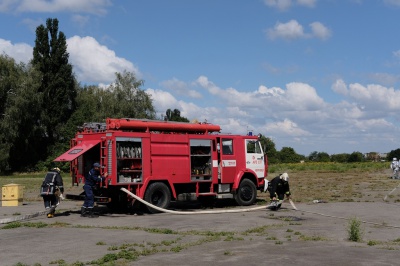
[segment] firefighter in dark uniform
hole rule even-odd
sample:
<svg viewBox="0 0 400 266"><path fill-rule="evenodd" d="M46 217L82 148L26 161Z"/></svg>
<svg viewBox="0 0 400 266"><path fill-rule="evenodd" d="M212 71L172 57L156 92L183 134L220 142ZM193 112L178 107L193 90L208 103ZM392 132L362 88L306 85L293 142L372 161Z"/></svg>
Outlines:
<svg viewBox="0 0 400 266"><path fill-rule="evenodd" d="M59 203L59 198L61 197L62 199L62 195L64 192L63 181L60 173L60 169L56 167L56 168L51 169L46 175L43 181L43 184L52 184L49 186L53 186L53 192L46 195L42 195L46 211L48 211L47 216L48 218L52 218L54 217L55 209Z"/></svg>
<svg viewBox="0 0 400 266"><path fill-rule="evenodd" d="M94 195L93 190L97 184L103 182L108 175L107 171L103 177L100 174L100 169L101 165L99 163L95 163L94 162L93 167L85 178L85 185L83 186L85 194L85 198L84 203L81 209L81 216L84 217L95 218L99 217L93 212L94 204Z"/></svg>
<svg viewBox="0 0 400 266"><path fill-rule="evenodd" d="M287 173L284 173L278 176L277 176L269 182L268 187L268 189L270 193L271 204L269 205L270 209L274 210L278 210L280 208L286 194L287 199L290 199L290 195L291 195L290 191L289 182L289 177Z"/></svg>

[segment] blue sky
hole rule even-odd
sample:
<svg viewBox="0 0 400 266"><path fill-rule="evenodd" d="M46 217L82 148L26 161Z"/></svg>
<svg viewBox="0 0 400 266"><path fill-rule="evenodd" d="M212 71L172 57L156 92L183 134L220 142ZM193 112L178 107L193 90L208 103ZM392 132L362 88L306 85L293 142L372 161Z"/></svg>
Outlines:
<svg viewBox="0 0 400 266"><path fill-rule="evenodd" d="M221 125L223 133L246 134L248 130L273 138L278 150L284 147L293 147L299 154L309 155L312 151L326 152L330 154L360 152L387 152L399 148L400 86L400 0L134 0L0 0L0 51L22 62L28 62L32 57L36 27L45 23L47 18L58 18L59 28L67 37L68 50L76 77L83 84L110 85L115 79L115 72L131 71L145 81L143 89L149 93L160 116L169 108L181 110L181 114L191 120L195 119Z"/></svg>

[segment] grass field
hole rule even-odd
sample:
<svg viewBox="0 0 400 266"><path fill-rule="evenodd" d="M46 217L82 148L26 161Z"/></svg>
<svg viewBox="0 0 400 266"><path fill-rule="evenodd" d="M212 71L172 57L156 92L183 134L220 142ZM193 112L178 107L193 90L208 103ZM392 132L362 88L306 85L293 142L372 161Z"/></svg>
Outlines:
<svg viewBox="0 0 400 266"><path fill-rule="evenodd" d="M269 180L280 173L287 172L290 177L290 184L293 200L296 202L310 202L317 199L329 202L346 202L355 201L366 202L380 200L398 184L399 180L394 180L389 178L391 173L388 163L382 163L367 162L363 163L309 163L287 164L277 164L269 166ZM40 201L42 200L38 192L45 173L20 173L9 176L0 176L0 186L12 183L18 184L24 187L24 201ZM81 191L81 187L72 187L70 179L69 173L62 173L66 193ZM265 193L260 193L258 198L267 200L270 197ZM390 196L389 199L395 202L400 202L400 196Z"/></svg>

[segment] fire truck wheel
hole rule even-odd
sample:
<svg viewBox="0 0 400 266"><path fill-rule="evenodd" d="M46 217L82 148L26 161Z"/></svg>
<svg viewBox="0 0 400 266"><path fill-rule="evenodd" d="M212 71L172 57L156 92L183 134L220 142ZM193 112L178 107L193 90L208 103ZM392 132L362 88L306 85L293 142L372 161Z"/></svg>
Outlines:
<svg viewBox="0 0 400 266"><path fill-rule="evenodd" d="M144 200L158 207L165 209L169 207L171 200L171 194L169 189L168 186L163 183L159 182L157 182L149 185L145 193ZM148 211L151 213L158 213L161 212L148 206L147 207Z"/></svg>
<svg viewBox="0 0 400 266"><path fill-rule="evenodd" d="M238 189L235 195L235 199L237 203L238 204L242 206L247 206L252 205L256 201L257 193L257 189L255 185L251 180L247 179L243 179L240 184Z"/></svg>

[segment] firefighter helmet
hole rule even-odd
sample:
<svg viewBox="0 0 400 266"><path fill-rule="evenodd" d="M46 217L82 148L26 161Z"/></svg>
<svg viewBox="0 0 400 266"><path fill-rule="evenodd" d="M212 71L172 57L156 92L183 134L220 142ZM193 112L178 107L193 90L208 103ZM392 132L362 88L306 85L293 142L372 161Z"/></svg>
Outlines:
<svg viewBox="0 0 400 266"><path fill-rule="evenodd" d="M287 182L289 181L289 177L287 173L283 173L280 177L282 179Z"/></svg>
<svg viewBox="0 0 400 266"><path fill-rule="evenodd" d="M56 167L51 170L55 171L59 173L61 172L60 168Z"/></svg>

